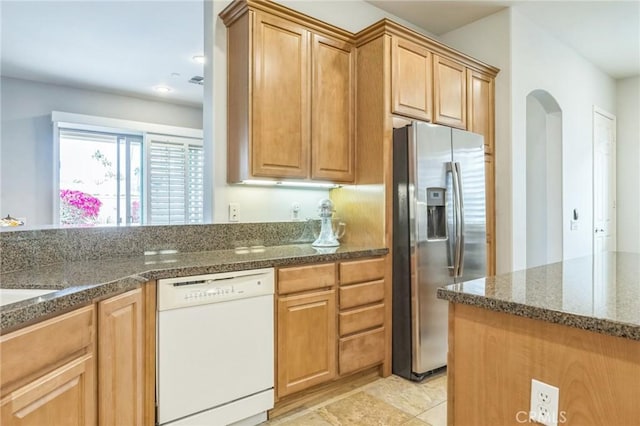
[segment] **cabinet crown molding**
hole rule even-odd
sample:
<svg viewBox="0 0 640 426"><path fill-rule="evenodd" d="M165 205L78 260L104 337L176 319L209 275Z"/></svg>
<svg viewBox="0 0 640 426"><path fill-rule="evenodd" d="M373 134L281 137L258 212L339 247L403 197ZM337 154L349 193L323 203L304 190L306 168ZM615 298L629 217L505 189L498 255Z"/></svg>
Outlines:
<svg viewBox="0 0 640 426"><path fill-rule="evenodd" d="M264 0L234 0L231 4L224 9L219 15L227 28L243 15L250 10L258 10L305 26L310 30L339 39L353 44L355 34L307 15L288 8L272 1Z"/></svg>
<svg viewBox="0 0 640 426"><path fill-rule="evenodd" d="M358 47L382 35L398 36L422 45L433 53L443 56L461 63L468 67L489 75L495 78L500 70L493 66L486 64L418 32L403 26L387 18L384 18L355 34L317 19L291 9L269 0L235 0L219 14L224 23L228 27L243 15L250 10L259 10L306 26L312 30L354 44Z"/></svg>
<svg viewBox="0 0 640 426"><path fill-rule="evenodd" d="M418 32L401 25L387 18L384 18L379 21L364 29L355 34L355 46L359 47L381 36L386 35L398 37L408 40L421 45L433 53L442 56L460 63L470 68L481 72L495 78L500 70L496 67L485 63L445 45L438 41Z"/></svg>

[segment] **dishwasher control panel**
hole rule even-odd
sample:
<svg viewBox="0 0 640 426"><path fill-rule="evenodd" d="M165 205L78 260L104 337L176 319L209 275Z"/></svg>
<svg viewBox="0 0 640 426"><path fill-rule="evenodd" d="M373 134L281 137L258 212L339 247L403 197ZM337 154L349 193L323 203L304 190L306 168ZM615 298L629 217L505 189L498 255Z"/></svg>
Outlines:
<svg viewBox="0 0 640 426"><path fill-rule="evenodd" d="M204 304L223 302L238 299L274 294L274 271L272 267L265 269L238 271L234 272L166 279L158 280L158 310L160 311Z"/></svg>

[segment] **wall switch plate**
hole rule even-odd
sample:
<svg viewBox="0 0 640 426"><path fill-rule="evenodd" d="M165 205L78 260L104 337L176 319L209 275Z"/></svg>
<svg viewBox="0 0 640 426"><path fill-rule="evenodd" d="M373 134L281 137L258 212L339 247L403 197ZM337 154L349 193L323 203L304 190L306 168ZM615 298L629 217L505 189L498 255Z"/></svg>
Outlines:
<svg viewBox="0 0 640 426"><path fill-rule="evenodd" d="M570 227L571 230L577 230L578 228L578 221L576 220L571 220Z"/></svg>
<svg viewBox="0 0 640 426"><path fill-rule="evenodd" d="M555 426L558 424L559 408L559 388L537 380L532 379L531 386L531 390L530 411L529 415L531 420L547 426Z"/></svg>
<svg viewBox="0 0 640 426"><path fill-rule="evenodd" d="M299 202L293 202L291 208L291 219L294 220L299 220L299 215L301 208L301 206Z"/></svg>
<svg viewBox="0 0 640 426"><path fill-rule="evenodd" d="M230 203L229 206L229 221L232 222L238 222L239 220L239 205L236 203Z"/></svg>

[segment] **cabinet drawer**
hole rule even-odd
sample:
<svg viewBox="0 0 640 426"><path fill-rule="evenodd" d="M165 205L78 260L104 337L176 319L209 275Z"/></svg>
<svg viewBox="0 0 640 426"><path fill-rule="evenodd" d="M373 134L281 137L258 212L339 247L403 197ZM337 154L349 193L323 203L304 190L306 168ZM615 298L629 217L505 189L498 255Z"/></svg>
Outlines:
<svg viewBox="0 0 640 426"><path fill-rule="evenodd" d="M340 309L345 309L368 304L380 301L384 299L384 281L382 280L353 285L339 288L339 303Z"/></svg>
<svg viewBox="0 0 640 426"><path fill-rule="evenodd" d="M278 294L285 294L329 287L335 285L336 277L335 266L334 262L329 264L313 265L307 266L278 269Z"/></svg>
<svg viewBox="0 0 640 426"><path fill-rule="evenodd" d="M0 384L3 394L13 388L12 384L25 378L33 378L34 374L42 375L57 367L60 363L91 352L95 330L94 306L92 305L33 325L0 337Z"/></svg>
<svg viewBox="0 0 640 426"><path fill-rule="evenodd" d="M341 337L346 335L384 325L384 304L377 305L339 313L339 331Z"/></svg>
<svg viewBox="0 0 640 426"><path fill-rule="evenodd" d="M384 327L377 329L340 339L339 346L339 371L341 375L374 365L383 361L385 352L384 343Z"/></svg>
<svg viewBox="0 0 640 426"><path fill-rule="evenodd" d="M385 258L378 258L372 259L340 263L340 284L350 284L380 279L384 278L385 266Z"/></svg>

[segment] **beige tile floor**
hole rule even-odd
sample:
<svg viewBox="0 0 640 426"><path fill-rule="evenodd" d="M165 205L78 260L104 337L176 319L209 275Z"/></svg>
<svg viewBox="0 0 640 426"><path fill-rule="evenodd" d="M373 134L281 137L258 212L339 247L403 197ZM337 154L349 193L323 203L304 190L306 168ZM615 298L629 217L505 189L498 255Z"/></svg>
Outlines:
<svg viewBox="0 0 640 426"><path fill-rule="evenodd" d="M391 426L399 425L416 426L446 426L446 372L425 379L419 383L414 383L393 375L386 378L381 378L373 382L325 401L313 407L275 418L263 425L292 426Z"/></svg>

